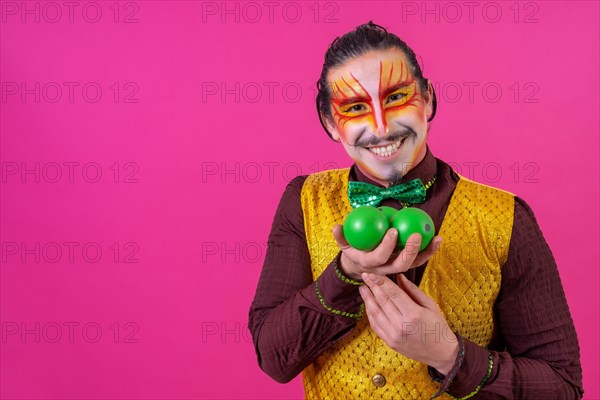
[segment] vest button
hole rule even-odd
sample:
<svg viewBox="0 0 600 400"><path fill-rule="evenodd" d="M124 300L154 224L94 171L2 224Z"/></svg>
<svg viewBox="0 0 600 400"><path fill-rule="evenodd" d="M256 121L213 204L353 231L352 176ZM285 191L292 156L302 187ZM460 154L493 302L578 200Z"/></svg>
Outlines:
<svg viewBox="0 0 600 400"><path fill-rule="evenodd" d="M386 384L386 380L384 376L380 374L376 374L372 377L372 381L374 385L378 388L382 387Z"/></svg>

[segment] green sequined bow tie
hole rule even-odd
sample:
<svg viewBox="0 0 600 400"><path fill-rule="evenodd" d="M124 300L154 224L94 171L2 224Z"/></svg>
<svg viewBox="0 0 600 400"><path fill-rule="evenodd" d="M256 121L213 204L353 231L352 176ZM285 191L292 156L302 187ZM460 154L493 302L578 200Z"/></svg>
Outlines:
<svg viewBox="0 0 600 400"><path fill-rule="evenodd" d="M355 208L366 205L371 206L378 206L384 198L392 198L400 201L405 206L412 204L419 204L425 202L426 196L426 190L432 185L436 178L435 175L425 186L419 178L393 186L385 188L381 188L367 183L354 181L348 182L348 198L351 206Z"/></svg>

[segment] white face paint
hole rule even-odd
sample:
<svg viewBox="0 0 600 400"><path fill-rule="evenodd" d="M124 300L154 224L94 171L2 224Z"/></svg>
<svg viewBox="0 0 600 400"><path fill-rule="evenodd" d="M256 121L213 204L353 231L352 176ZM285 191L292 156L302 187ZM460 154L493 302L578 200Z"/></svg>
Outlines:
<svg viewBox="0 0 600 400"><path fill-rule="evenodd" d="M396 182L423 159L426 153L426 142L428 126L427 120L432 114L432 89L430 84L428 93L421 93L416 79L409 70L406 57L400 49L393 49L371 51L331 70L328 75L328 80L332 94L331 107L333 120L324 120L334 140L341 142L349 155L365 175L385 186Z"/></svg>

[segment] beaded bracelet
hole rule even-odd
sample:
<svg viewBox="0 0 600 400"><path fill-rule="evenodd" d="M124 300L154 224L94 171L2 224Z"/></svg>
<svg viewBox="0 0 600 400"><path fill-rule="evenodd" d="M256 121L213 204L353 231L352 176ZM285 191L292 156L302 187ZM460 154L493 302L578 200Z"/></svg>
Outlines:
<svg viewBox="0 0 600 400"><path fill-rule="evenodd" d="M364 285L364 282L354 280L348 277L342 272L339 269L339 260L341 256L341 251L335 259L335 271L338 277L343 281L350 284L357 286Z"/></svg>
<svg viewBox="0 0 600 400"><path fill-rule="evenodd" d="M344 316L356 319L361 319L363 315L365 307L365 305L363 302L360 306L360 312L356 314L338 310L332 308L327 305L324 300L318 288L318 281L315 281L315 291L317 295L322 306L329 311L335 314Z"/></svg>
<svg viewBox="0 0 600 400"><path fill-rule="evenodd" d="M488 355L489 361L487 373L486 375L478 386L477 386L475 390L469 394L463 397L458 398L451 395L447 392L446 392L452 399L457 400L463 400L468 399L472 397L479 392L482 387L483 387L485 383L489 378L491 374L493 366L493 362L492 353L488 350Z"/></svg>

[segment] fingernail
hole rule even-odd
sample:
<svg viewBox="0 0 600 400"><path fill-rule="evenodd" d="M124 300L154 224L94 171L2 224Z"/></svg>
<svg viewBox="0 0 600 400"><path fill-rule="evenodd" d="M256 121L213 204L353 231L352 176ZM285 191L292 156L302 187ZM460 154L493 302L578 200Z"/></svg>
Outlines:
<svg viewBox="0 0 600 400"><path fill-rule="evenodd" d="M391 228L390 236L395 237L397 236L397 230L393 228L392 230Z"/></svg>

